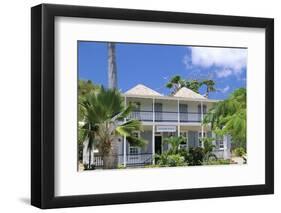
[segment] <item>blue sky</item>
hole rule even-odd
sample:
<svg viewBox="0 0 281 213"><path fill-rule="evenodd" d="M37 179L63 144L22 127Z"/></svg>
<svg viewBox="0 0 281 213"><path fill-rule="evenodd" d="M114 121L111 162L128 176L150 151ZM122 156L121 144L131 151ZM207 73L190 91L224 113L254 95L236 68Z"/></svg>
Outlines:
<svg viewBox="0 0 281 213"><path fill-rule="evenodd" d="M121 43L116 43L116 55L118 78L118 86L121 91L124 92L138 84L143 84L165 95L171 92L164 86L170 78L175 75L179 75L186 79L213 79L216 83L217 92L210 93L209 98L218 99L224 99L234 90L241 87L246 87L247 53L247 49L233 48L203 47L166 45ZM95 83L107 86L107 46L106 42L93 42L79 41L78 46L78 71L80 80L91 80ZM206 89L202 87L199 92L203 95Z"/></svg>

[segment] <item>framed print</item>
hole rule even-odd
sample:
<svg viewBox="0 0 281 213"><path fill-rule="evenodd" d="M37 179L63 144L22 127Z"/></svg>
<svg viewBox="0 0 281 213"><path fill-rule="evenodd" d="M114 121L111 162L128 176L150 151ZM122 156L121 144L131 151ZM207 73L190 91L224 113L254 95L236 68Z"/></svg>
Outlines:
<svg viewBox="0 0 281 213"><path fill-rule="evenodd" d="M40 208L52 208L97 205L146 202L267 194L274 193L274 20L269 18L261 18L122 9L43 4L31 8L31 57L32 95L31 184L31 204Z"/></svg>

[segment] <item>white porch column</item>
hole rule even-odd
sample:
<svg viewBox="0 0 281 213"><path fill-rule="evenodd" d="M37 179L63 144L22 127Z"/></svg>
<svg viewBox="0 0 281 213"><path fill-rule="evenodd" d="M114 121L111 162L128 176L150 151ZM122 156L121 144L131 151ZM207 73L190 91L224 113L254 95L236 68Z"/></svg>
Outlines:
<svg viewBox="0 0 281 213"><path fill-rule="evenodd" d="M227 136L225 135L224 134L223 139L224 148L223 151L224 159L228 159L229 158L227 148L228 148L227 145Z"/></svg>
<svg viewBox="0 0 281 213"><path fill-rule="evenodd" d="M178 131L178 138L180 135L180 111L179 102L179 98L177 101L177 110L178 114L177 112L178 118L177 117L178 123L178 129L177 127Z"/></svg>
<svg viewBox="0 0 281 213"><path fill-rule="evenodd" d="M153 115L153 119L152 132L152 150L153 164L155 164L155 158L154 160L155 150L155 100L153 97L152 111Z"/></svg>
<svg viewBox="0 0 281 213"><path fill-rule="evenodd" d="M152 161L154 165L155 163L155 158L154 160L155 150L155 126L153 123L152 130L152 154L153 160Z"/></svg>
<svg viewBox="0 0 281 213"><path fill-rule="evenodd" d="M202 101L200 102L201 108L201 147L204 148L203 137L204 137L204 133L203 120L203 106Z"/></svg>
<svg viewBox="0 0 281 213"><path fill-rule="evenodd" d="M126 166L126 154L127 156L126 150L127 152L126 147L126 136L124 136L123 145L123 164L125 168ZM126 97L125 95L125 101L124 99L125 103L125 109L127 106L126 100L127 102ZM126 122L126 118L124 118L124 122Z"/></svg>
<svg viewBox="0 0 281 213"><path fill-rule="evenodd" d="M153 119L152 118L153 121L153 125L155 121L155 100L153 97L152 109L153 117L152 115Z"/></svg>
<svg viewBox="0 0 281 213"><path fill-rule="evenodd" d="M123 164L125 168L126 166L126 153L127 155L126 150L127 152L126 147L126 136L124 136L123 147Z"/></svg>

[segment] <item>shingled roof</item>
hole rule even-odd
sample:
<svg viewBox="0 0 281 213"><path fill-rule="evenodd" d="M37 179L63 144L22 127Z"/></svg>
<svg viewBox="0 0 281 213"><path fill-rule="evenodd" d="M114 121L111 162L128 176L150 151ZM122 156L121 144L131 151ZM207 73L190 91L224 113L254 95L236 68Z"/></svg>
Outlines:
<svg viewBox="0 0 281 213"><path fill-rule="evenodd" d="M185 98L189 98L193 99L191 98L201 99L205 99L207 98L203 96L185 87L183 87L172 96L177 97Z"/></svg>
<svg viewBox="0 0 281 213"><path fill-rule="evenodd" d="M144 85L140 84L137 85L129 90L125 92L125 95L140 95L147 96L145 95L152 96L164 96L159 93L155 91Z"/></svg>

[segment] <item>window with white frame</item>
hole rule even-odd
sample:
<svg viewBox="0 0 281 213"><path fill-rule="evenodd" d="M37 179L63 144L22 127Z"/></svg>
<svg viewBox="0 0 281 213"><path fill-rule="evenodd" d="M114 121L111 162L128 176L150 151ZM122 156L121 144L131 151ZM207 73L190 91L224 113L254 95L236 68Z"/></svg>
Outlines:
<svg viewBox="0 0 281 213"><path fill-rule="evenodd" d="M134 146L130 146L129 149L129 154L131 155L135 155L139 154L139 147Z"/></svg>
<svg viewBox="0 0 281 213"><path fill-rule="evenodd" d="M216 148L219 149L224 149L224 143L223 136L217 135L216 136Z"/></svg>
<svg viewBox="0 0 281 213"><path fill-rule="evenodd" d="M199 147L202 147L202 134L201 130L198 134L198 139ZM206 132L203 132L203 138L207 137L206 136Z"/></svg>
<svg viewBox="0 0 281 213"><path fill-rule="evenodd" d="M140 152L140 147L134 146L129 145L129 154L132 155L138 155ZM133 135L133 137L140 138L140 132L134 132Z"/></svg>

